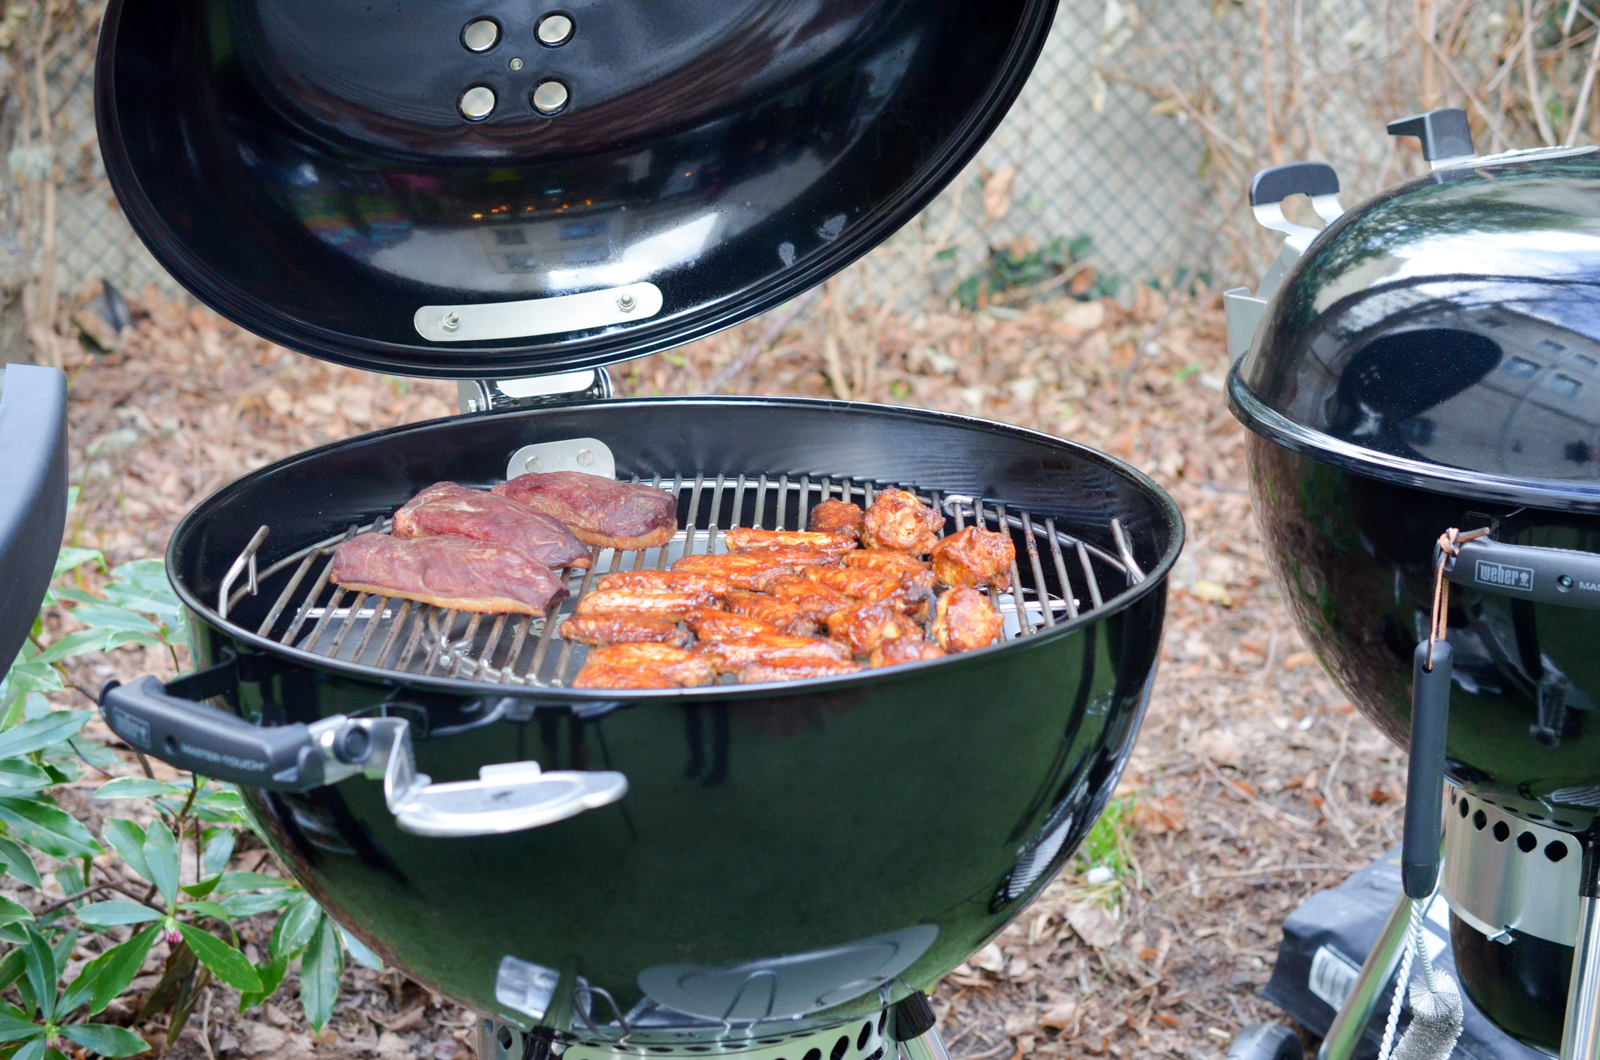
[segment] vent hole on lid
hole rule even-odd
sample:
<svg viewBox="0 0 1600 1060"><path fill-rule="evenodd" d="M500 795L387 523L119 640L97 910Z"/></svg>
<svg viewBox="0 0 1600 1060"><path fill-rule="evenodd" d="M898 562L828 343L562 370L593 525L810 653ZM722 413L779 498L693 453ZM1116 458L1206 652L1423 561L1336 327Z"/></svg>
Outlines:
<svg viewBox="0 0 1600 1060"><path fill-rule="evenodd" d="M1521 832L1517 838L1517 846L1524 853L1531 853L1537 848L1538 842L1536 837L1531 832Z"/></svg>
<svg viewBox="0 0 1600 1060"><path fill-rule="evenodd" d="M1556 819L1551 822L1559 827L1572 827L1573 823L1569 821L1561 819Z"/></svg>
<svg viewBox="0 0 1600 1060"><path fill-rule="evenodd" d="M1496 841L1500 842L1504 842L1510 837L1510 830L1508 825L1503 821L1499 821L1493 826L1492 833Z"/></svg>
<svg viewBox="0 0 1600 1060"><path fill-rule="evenodd" d="M1534 821L1542 822L1546 819L1542 815L1530 813L1525 816Z"/></svg>
<svg viewBox="0 0 1600 1060"><path fill-rule="evenodd" d="M1552 862L1559 862L1567 856L1568 850L1566 844L1560 841L1553 841L1545 847L1544 853L1548 860Z"/></svg>
<svg viewBox="0 0 1600 1060"><path fill-rule="evenodd" d="M808 1050L804 1056L803 1060L820 1060L822 1054L819 1048L813 1048Z"/></svg>
<svg viewBox="0 0 1600 1060"><path fill-rule="evenodd" d="M872 1032L873 1024L869 1021L864 1023L858 1035L857 1040L856 1047L858 1051L864 1050Z"/></svg>
<svg viewBox="0 0 1600 1060"><path fill-rule="evenodd" d="M1463 818L1467 817L1470 811L1468 803L1466 799L1462 799L1458 804L1458 809L1459 815Z"/></svg>
<svg viewBox="0 0 1600 1060"><path fill-rule="evenodd" d="M1480 809L1473 814L1472 819L1473 824L1476 829L1481 831L1487 826L1487 817L1483 810Z"/></svg>
<svg viewBox="0 0 1600 1060"><path fill-rule="evenodd" d="M698 1045L690 1045L685 1047L686 1050L692 1052L707 1052L711 1051L711 1047Z"/></svg>
<svg viewBox="0 0 1600 1060"><path fill-rule="evenodd" d="M830 1060L842 1060L849 1048L850 1040L847 1035L839 1038L831 1051Z"/></svg>

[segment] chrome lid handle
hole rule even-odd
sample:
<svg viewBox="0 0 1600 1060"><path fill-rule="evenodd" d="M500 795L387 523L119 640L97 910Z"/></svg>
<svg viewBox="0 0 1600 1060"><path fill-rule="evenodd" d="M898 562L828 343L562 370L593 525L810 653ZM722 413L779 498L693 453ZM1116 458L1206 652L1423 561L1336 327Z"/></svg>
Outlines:
<svg viewBox="0 0 1600 1060"><path fill-rule="evenodd" d="M622 773L611 771L571 771L543 772L535 761L482 766L478 780L433 784L420 774L410 786L391 795L389 807L401 829L414 834L435 837L460 837L509 833L549 825L620 800L628 791L628 781Z"/></svg>

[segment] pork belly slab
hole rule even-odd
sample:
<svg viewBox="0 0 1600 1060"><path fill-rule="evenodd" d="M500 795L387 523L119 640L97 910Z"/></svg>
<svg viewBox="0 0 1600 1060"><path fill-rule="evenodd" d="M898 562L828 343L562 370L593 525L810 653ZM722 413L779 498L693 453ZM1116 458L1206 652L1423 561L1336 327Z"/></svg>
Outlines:
<svg viewBox="0 0 1600 1060"><path fill-rule="evenodd" d="M591 566L588 548L561 522L508 498L486 491L466 488L452 482L440 482L426 488L395 513L393 530L395 537L408 538L441 535L455 535L515 549L541 565L551 568Z"/></svg>
<svg viewBox="0 0 1600 1060"><path fill-rule="evenodd" d="M383 533L365 533L340 544L335 551L330 580L344 588L388 597L415 600L448 609L476 612L545 615L550 605L569 595L562 581L549 569L515 549L452 535L399 538Z"/></svg>
<svg viewBox="0 0 1600 1060"><path fill-rule="evenodd" d="M495 486L492 491L566 524L583 543L622 550L633 550L665 545L677 530L677 499L669 492L644 484L622 482L577 472L528 473Z"/></svg>

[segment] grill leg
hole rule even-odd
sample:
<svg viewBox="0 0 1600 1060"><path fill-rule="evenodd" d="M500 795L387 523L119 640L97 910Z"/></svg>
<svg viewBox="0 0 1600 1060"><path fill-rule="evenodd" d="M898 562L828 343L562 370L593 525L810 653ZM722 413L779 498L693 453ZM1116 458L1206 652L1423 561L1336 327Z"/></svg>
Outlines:
<svg viewBox="0 0 1600 1060"><path fill-rule="evenodd" d="M916 991L893 1007L894 1022L893 1032L903 1060L950 1060L948 1052L935 1024L934 1016L925 992Z"/></svg>
<svg viewBox="0 0 1600 1060"><path fill-rule="evenodd" d="M1597 892L1597 861L1592 845L1585 842L1583 892L1580 904L1580 919L1568 994L1561 1052L1562 1060L1592 1060L1600 1056L1600 896Z"/></svg>
<svg viewBox="0 0 1600 1060"><path fill-rule="evenodd" d="M1318 1052L1318 1060L1352 1060L1368 1024L1401 960L1410 926L1411 901L1402 891L1390 913L1349 994L1334 1020Z"/></svg>

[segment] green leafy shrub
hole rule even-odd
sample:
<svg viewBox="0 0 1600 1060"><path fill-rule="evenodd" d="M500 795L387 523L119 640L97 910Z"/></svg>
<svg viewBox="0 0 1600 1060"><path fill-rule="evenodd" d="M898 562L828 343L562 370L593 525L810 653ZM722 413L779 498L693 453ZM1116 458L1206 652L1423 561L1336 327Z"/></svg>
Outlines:
<svg viewBox="0 0 1600 1060"><path fill-rule="evenodd" d="M991 248L989 260L983 269L963 280L952 293L952 298L969 311L984 303L1004 303L1010 298L1024 298L1031 294L1060 289L1070 279L1078 280L1070 290L1071 296L1082 301L1113 296L1120 285L1116 276L1098 274L1087 261L1093 250L1092 239L1086 235L1070 239L1058 237L1042 248L1024 250L1020 248Z"/></svg>

